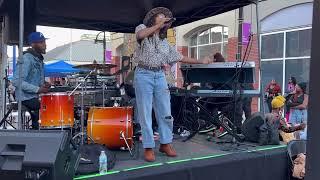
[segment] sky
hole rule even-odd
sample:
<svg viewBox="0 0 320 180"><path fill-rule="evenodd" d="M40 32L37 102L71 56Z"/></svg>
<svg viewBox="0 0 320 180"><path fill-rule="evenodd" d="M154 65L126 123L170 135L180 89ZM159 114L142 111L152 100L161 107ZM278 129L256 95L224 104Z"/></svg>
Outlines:
<svg viewBox="0 0 320 180"><path fill-rule="evenodd" d="M78 29L62 28L53 27L43 26L37 26L37 31L42 32L46 38L50 38L46 41L47 45L47 51L49 51L55 48L56 47L76 41L80 40L81 35L86 34L98 34L99 32L100 31L82 30ZM11 46L9 46L7 50L8 56L11 57L13 56L13 51Z"/></svg>

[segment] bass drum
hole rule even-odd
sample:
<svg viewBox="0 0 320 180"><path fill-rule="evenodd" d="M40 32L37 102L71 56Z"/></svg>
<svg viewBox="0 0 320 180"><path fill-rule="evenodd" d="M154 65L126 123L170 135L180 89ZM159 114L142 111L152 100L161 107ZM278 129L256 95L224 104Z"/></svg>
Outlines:
<svg viewBox="0 0 320 180"><path fill-rule="evenodd" d="M94 140L94 142L105 146L110 149L114 149L127 148L126 140L131 149L133 145L133 132L132 119L133 107L91 107L89 111L88 118L88 125L87 130L88 132L88 136Z"/></svg>

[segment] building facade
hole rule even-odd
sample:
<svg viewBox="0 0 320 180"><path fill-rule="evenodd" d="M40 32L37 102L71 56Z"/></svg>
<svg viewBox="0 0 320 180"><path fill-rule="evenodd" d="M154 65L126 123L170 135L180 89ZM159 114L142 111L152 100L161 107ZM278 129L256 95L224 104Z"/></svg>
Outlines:
<svg viewBox="0 0 320 180"><path fill-rule="evenodd" d="M244 58L250 61L255 61L256 67L256 82L253 86L258 90L260 80L263 88L274 78L281 86L284 92L290 76L296 77L299 82L303 81L308 82L309 78L309 66L311 46L311 33L313 2L312 0L268 0L259 3L260 37L257 36L256 13L256 8L254 4L244 7L244 23L252 24L250 30L252 34L252 48L243 45L242 49L243 55L247 48L248 57ZM239 10L234 10L198 21L174 28L173 33L176 39L174 44L183 55L200 59L206 56L214 54L216 52L221 52L225 57L227 61L235 61L237 52L238 42L238 18ZM134 49L135 38L132 34L130 35L116 33L111 36L114 56L116 61L120 60L123 53L132 53L132 51L125 52L124 49L130 46L130 49ZM177 86L182 86L183 79L179 70L179 66L176 67L176 74ZM261 52L261 66L259 62L258 42L256 38L260 38ZM252 104L253 110L258 112L258 100L256 97ZM113 40L118 36L122 36L121 40L117 39L115 44ZM126 39L125 36L131 36L130 40ZM261 69L262 77L258 76Z"/></svg>

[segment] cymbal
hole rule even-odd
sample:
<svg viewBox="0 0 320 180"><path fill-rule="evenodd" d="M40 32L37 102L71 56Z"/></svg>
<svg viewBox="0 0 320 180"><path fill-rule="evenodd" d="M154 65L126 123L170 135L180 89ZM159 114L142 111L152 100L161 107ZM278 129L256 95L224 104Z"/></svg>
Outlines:
<svg viewBox="0 0 320 180"><path fill-rule="evenodd" d="M90 74L90 77L101 76L115 76L113 74L107 73L100 73L94 72ZM90 73L88 72L87 72L83 73L85 72L81 72L77 74L75 74L79 77L84 77L88 75Z"/></svg>
<svg viewBox="0 0 320 180"><path fill-rule="evenodd" d="M85 65L80 65L74 66L74 68L81 69L87 69L91 70L98 69L110 69L116 67L117 67L117 65L111 64L83 64Z"/></svg>

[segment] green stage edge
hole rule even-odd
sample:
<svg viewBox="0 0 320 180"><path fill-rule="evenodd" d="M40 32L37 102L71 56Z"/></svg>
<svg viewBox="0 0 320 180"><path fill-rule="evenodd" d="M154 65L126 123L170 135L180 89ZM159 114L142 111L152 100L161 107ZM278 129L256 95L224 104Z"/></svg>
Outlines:
<svg viewBox="0 0 320 180"><path fill-rule="evenodd" d="M211 155L204 156L200 157L192 158L177 160L170 161L162 163L147 164L142 166L133 167L133 168L124 169L120 171L110 171L105 174L96 174L81 176L75 177L74 180L78 180L87 179L95 177L108 175L112 174L116 174L122 172L130 171L135 170L147 168L160 166L168 164L175 164L187 162L191 161L207 159L216 158L232 154L247 152L249 153L251 152L255 152L271 150L286 147L286 145L277 145L275 146L271 146L258 148L254 150L243 151L231 153L226 153Z"/></svg>

